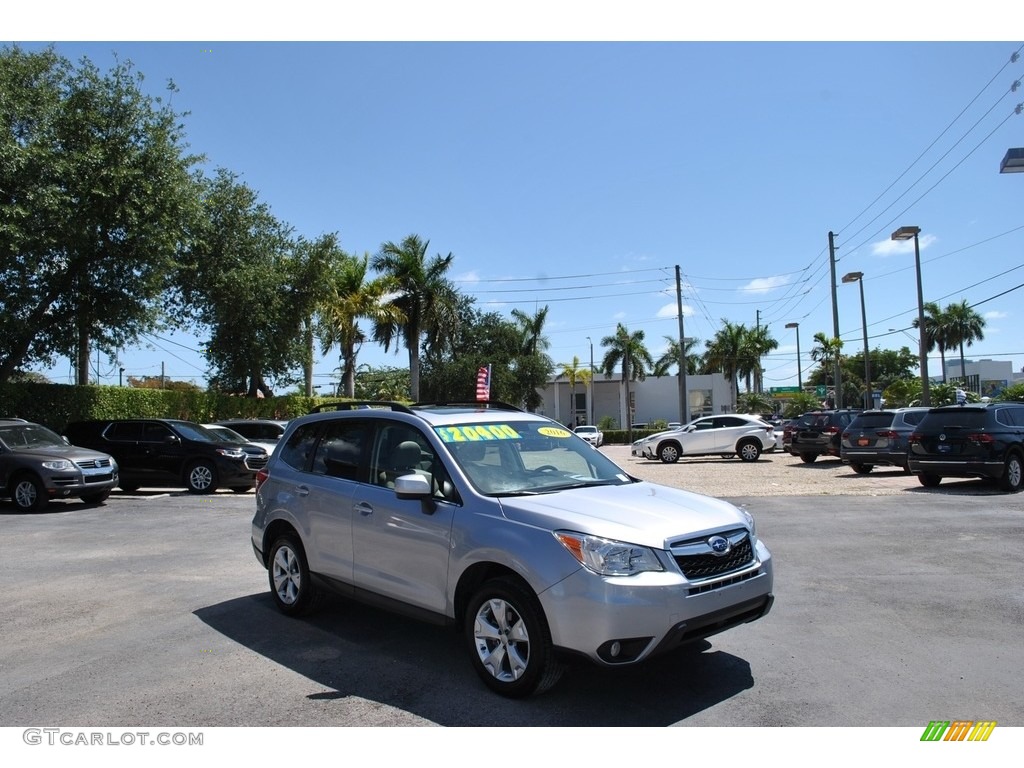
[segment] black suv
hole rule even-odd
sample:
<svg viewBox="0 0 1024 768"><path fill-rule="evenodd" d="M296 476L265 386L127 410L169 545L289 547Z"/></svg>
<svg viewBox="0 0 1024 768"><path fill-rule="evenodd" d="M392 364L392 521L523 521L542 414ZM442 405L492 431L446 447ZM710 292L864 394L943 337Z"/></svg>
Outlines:
<svg viewBox="0 0 1024 768"><path fill-rule="evenodd" d="M72 422L64 429L64 434L72 443L110 454L116 459L120 472L120 489L130 492L142 487L169 487L183 486L193 493L211 493L221 486L239 493L250 491L255 486L255 471L246 464L247 453L239 446L225 443L200 425L188 421L169 419L128 419Z"/></svg>
<svg viewBox="0 0 1024 768"><path fill-rule="evenodd" d="M1021 490L1024 461L1024 403L1004 402L991 402L958 406L947 406L931 409L909 438L908 462L910 471L917 475L921 484L928 487L937 487L943 477L980 478L996 480L1004 491L1015 492Z"/></svg>
<svg viewBox="0 0 1024 768"><path fill-rule="evenodd" d="M857 415L861 413L861 409L841 409L813 412L801 416L792 433L791 440L788 450L793 455L799 456L804 463L812 463L820 456L825 455L841 458L841 435Z"/></svg>
<svg viewBox="0 0 1024 768"><path fill-rule="evenodd" d="M0 495L10 498L16 508L23 512L37 512L43 509L51 499L78 498L89 504L103 503L118 482L118 466L110 455L71 445L64 439L44 426L17 419L0 419Z"/></svg>

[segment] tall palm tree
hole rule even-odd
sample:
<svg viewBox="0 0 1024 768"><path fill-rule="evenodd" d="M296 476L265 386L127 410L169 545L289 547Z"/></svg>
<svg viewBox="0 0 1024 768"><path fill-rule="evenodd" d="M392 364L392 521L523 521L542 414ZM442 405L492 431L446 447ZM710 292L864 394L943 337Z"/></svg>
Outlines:
<svg viewBox="0 0 1024 768"><path fill-rule="evenodd" d="M629 382L633 380L643 381L654 366L653 358L644 344L644 334L642 330L631 333L623 324L619 323L614 334L603 338L601 342L602 347L608 348L600 366L607 379L613 375L616 367L621 364L621 379L625 385L627 431L628 441L632 443L632 418Z"/></svg>
<svg viewBox="0 0 1024 768"><path fill-rule="evenodd" d="M959 346L961 381L966 381L964 347L972 345L974 341L983 340L983 331L986 321L963 299L960 303L948 305L945 310L947 334L950 346Z"/></svg>
<svg viewBox="0 0 1024 768"><path fill-rule="evenodd" d="M815 345L810 352L812 360L820 362L822 366L825 381L827 386L829 377L835 369L836 363L841 360L841 353L843 342L840 338L830 337L823 332L819 331L814 336ZM837 405L843 402L842 393L837 391L835 395L835 401Z"/></svg>
<svg viewBox="0 0 1024 768"><path fill-rule="evenodd" d="M523 339L523 353L529 355L535 355L539 352L545 352L550 346L550 341L543 334L543 328L549 309L546 305L543 309L539 309L532 315L518 309L513 309L511 313L513 317L517 322Z"/></svg>
<svg viewBox="0 0 1024 768"><path fill-rule="evenodd" d="M760 393L763 388L763 367L761 361L763 356L779 347L778 341L773 338L767 325L747 330L741 352L741 360L745 361L750 366L748 376L753 375L754 381L754 391ZM748 392L750 387L748 383Z"/></svg>
<svg viewBox="0 0 1024 768"><path fill-rule="evenodd" d="M342 379L345 397L355 398L355 379L357 353L366 337L357 321L363 317L374 323L402 323L405 317L396 306L385 301L393 285L388 275L367 281L369 254L364 254L361 258L347 255L326 278L330 288L330 296L321 308L318 337L325 353L335 345L339 345Z"/></svg>
<svg viewBox="0 0 1024 768"><path fill-rule="evenodd" d="M924 315L924 338L926 351L930 352L935 349L939 350L942 368L942 382L946 383L945 352L950 347L948 317L935 302L928 302L923 305ZM919 318L915 318L913 322L913 327L918 330L920 323Z"/></svg>
<svg viewBox="0 0 1024 768"><path fill-rule="evenodd" d="M429 243L413 233L397 244L390 241L383 243L378 253L372 257L371 266L393 281L395 293L388 303L404 320L379 321L374 323L373 338L388 351L392 343L401 340L408 351L410 372L410 398L415 401L419 399L420 381L420 344L423 340L429 346L444 347L458 327L458 291L445 276L454 258L451 253L444 257L437 255L428 261L426 255Z"/></svg>
<svg viewBox="0 0 1024 768"><path fill-rule="evenodd" d="M663 337L667 343L666 351L656 360L653 375L657 377L668 375L671 366L678 366L680 359L680 346L679 339L667 335ZM693 350L700 340L695 338L685 338L684 350L687 375L696 375L700 365L700 354L694 354Z"/></svg>
<svg viewBox="0 0 1024 768"><path fill-rule="evenodd" d="M581 368L578 356L574 356L571 364L564 364L560 373L560 375L568 379L571 387L571 406L574 422L576 417L576 387L577 383L581 383L585 386L589 385L593 374L589 368Z"/></svg>
<svg viewBox="0 0 1024 768"><path fill-rule="evenodd" d="M738 394L738 376L743 375L747 369L743 352L747 328L742 324L734 324L723 318L723 325L705 345L704 370L709 373L720 372L730 381L732 407L735 408Z"/></svg>

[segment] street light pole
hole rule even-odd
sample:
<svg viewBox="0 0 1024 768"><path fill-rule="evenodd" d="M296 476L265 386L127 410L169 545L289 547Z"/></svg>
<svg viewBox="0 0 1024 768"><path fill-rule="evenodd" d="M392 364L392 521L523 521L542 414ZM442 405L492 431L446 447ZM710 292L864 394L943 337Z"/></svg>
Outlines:
<svg viewBox="0 0 1024 768"><path fill-rule="evenodd" d="M863 282L863 272L852 272L843 276L842 283L858 282L860 287L860 294L862 317L864 348L865 391L864 400L864 407L866 410L873 407L873 398L871 381L867 325L866 320L866 312Z"/></svg>
<svg viewBox="0 0 1024 768"><path fill-rule="evenodd" d="M912 238L914 242L915 263L917 284L919 342L919 362L922 390L922 396L921 405L930 407L930 391L927 361L924 307L920 260L919 243L920 228L916 226L903 226L892 233L891 239L895 241L904 241Z"/></svg>
<svg viewBox="0 0 1024 768"><path fill-rule="evenodd" d="M590 395L589 399L590 411L590 424L596 426L594 414L594 394L595 390L594 385L594 373L593 350L593 344L590 336L587 337L590 347Z"/></svg>
<svg viewBox="0 0 1024 768"><path fill-rule="evenodd" d="M785 328L790 329L796 329L797 349L798 380L798 387L802 392L802 372L800 350L799 323L797 322L793 322L785 325Z"/></svg>

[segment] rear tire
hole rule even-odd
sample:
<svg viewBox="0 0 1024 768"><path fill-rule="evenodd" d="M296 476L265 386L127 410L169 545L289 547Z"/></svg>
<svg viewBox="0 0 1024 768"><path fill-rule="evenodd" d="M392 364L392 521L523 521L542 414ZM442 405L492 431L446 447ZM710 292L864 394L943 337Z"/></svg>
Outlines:
<svg viewBox="0 0 1024 768"><path fill-rule="evenodd" d="M807 453L801 453L799 455L802 462L807 464L814 463L817 458L817 454Z"/></svg>
<svg viewBox="0 0 1024 768"><path fill-rule="evenodd" d="M760 443L755 440L748 440L740 443L737 447L737 453L740 459L745 462L750 462L757 461L761 454L762 450Z"/></svg>
<svg viewBox="0 0 1024 768"><path fill-rule="evenodd" d="M538 600L528 586L514 577L499 577L484 583L469 602L464 619L464 633L474 669L486 685L498 694L511 698L520 698L545 691L557 682L564 669L555 655L549 628Z"/></svg>
<svg viewBox="0 0 1024 768"><path fill-rule="evenodd" d="M867 464L851 463L850 465L854 472L858 474L868 474L873 470L873 465Z"/></svg>
<svg viewBox="0 0 1024 768"><path fill-rule="evenodd" d="M1000 485L1001 489L1008 492L1015 493L1020 491L1024 482L1022 478L1022 460L1020 455L1016 453L1011 453L1006 460L1003 474L1000 480Z"/></svg>
<svg viewBox="0 0 1024 768"><path fill-rule="evenodd" d="M929 473L920 473L918 477L920 484L926 487L938 487L941 481L941 476Z"/></svg>
<svg viewBox="0 0 1024 768"><path fill-rule="evenodd" d="M268 575L271 594L278 609L286 615L294 617L310 612L319 601L319 594L312 583L304 550L298 538L293 534L285 534L276 539L270 549L268 560Z"/></svg>

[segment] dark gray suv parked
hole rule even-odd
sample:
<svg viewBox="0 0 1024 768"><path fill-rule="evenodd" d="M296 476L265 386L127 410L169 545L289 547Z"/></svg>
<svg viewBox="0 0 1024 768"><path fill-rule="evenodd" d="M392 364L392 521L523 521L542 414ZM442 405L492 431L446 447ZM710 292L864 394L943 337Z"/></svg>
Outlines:
<svg viewBox="0 0 1024 768"><path fill-rule="evenodd" d="M921 484L928 487L938 486L943 477L985 478L997 481L1003 490L1013 492L1021 491L1024 462L1024 403L996 402L942 407L931 409L909 438L908 462L910 471L917 475Z"/></svg>
<svg viewBox="0 0 1024 768"><path fill-rule="evenodd" d="M51 499L80 498L87 503L102 503L118 483L118 466L110 455L72 445L51 430L41 425L17 419L0 419L0 496L9 497L17 509L24 512L37 512L44 508Z"/></svg>
<svg viewBox="0 0 1024 768"><path fill-rule="evenodd" d="M867 410L857 415L842 433L840 451L842 460L859 474L867 474L877 465L896 466L909 473L907 461L908 438L929 411L928 407L906 407L889 410Z"/></svg>

